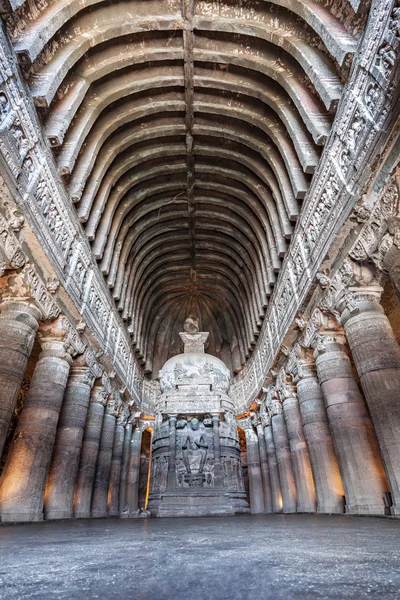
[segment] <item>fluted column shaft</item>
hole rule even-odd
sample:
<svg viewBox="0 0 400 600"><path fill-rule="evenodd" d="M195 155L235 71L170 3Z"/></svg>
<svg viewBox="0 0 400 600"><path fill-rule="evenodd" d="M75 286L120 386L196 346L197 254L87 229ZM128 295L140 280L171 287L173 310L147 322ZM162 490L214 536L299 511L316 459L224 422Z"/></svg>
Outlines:
<svg viewBox="0 0 400 600"><path fill-rule="evenodd" d="M267 451L263 428L261 423L258 423L256 429L257 431L260 461L260 466L262 477L264 496L264 510L267 514L273 512L272 507L272 493L271 486L269 465L268 460Z"/></svg>
<svg viewBox="0 0 400 600"><path fill-rule="evenodd" d="M119 513L121 517L127 504L127 476L129 459L130 451L130 447L132 435L132 423L128 422L125 427L124 439L122 456L121 473L120 481L119 504Z"/></svg>
<svg viewBox="0 0 400 600"><path fill-rule="evenodd" d="M169 417L169 457L168 462L167 485L167 489L171 490L175 489L176 485L176 425L177 417L173 415Z"/></svg>
<svg viewBox="0 0 400 600"><path fill-rule="evenodd" d="M40 317L40 311L29 301L10 301L3 302L0 308L0 426L0 457L1 457L13 413L26 370L28 360L34 343Z"/></svg>
<svg viewBox="0 0 400 600"><path fill-rule="evenodd" d="M400 515L400 403L399 399L400 381L400 349L390 324L381 306L376 302L365 300L356 302L356 310L352 313L346 310L342 316L345 332L352 354L375 429L393 500L392 514Z"/></svg>
<svg viewBox="0 0 400 600"><path fill-rule="evenodd" d="M58 420L72 360L70 354L65 352L64 341L52 338L41 338L42 349L16 429L0 485L1 521L13 521L17 522L38 521L43 519L43 506L45 486L54 444Z"/></svg>
<svg viewBox="0 0 400 600"><path fill-rule="evenodd" d="M250 426L245 429L248 466L248 478L249 484L250 506L251 514L257 514L264 513L264 493L260 462L260 458L257 435L252 427Z"/></svg>
<svg viewBox="0 0 400 600"><path fill-rule="evenodd" d="M317 498L317 512L325 514L343 513L344 509L343 497L344 493L341 477L330 430L322 390L318 380L315 364L304 364L299 366L303 377L296 383L304 434L308 449Z"/></svg>
<svg viewBox="0 0 400 600"><path fill-rule="evenodd" d="M82 448L75 491L74 514L75 518L89 518L91 514L91 505L94 479L100 439L106 401L109 393L100 385L94 387L91 393L86 425L84 433Z"/></svg>
<svg viewBox="0 0 400 600"><path fill-rule="evenodd" d="M283 506L281 510L285 513L295 513L297 508L296 503L296 490L291 458L288 435L285 421L283 413L279 413L271 416L272 429L273 433L281 489Z"/></svg>
<svg viewBox="0 0 400 600"><path fill-rule="evenodd" d="M114 437L114 441L112 453L111 468L109 486L109 497L108 512L109 516L119 516L119 493L120 487L121 467L123 451L125 429L124 426L124 421L117 417Z"/></svg>
<svg viewBox="0 0 400 600"><path fill-rule="evenodd" d="M346 511L353 514L384 514L383 494L387 489L387 483L372 423L363 398L354 377L350 361L345 349L343 336L336 335L333 342L330 335L318 346L315 354L318 376L324 395L327 413L346 497Z"/></svg>
<svg viewBox="0 0 400 600"><path fill-rule="evenodd" d="M283 407L288 435L294 478L296 486L297 512L311 513L316 511L316 500L314 484L308 452L305 440L301 418L299 402L296 394L293 392L283 400Z"/></svg>
<svg viewBox="0 0 400 600"><path fill-rule="evenodd" d="M78 359L77 365L72 366L70 372L58 423L56 438L46 489L44 509L46 519L68 519L73 517L74 488L78 470L83 438L89 403L92 380L88 374L87 366Z"/></svg>
<svg viewBox="0 0 400 600"><path fill-rule="evenodd" d="M107 403L102 426L97 459L96 472L94 481L91 514L92 518L101 518L107 516L107 512L108 492L111 468L112 457L116 424L116 409L113 397L111 396Z"/></svg>
<svg viewBox="0 0 400 600"><path fill-rule="evenodd" d="M142 436L142 430L140 425L135 428L132 435L129 461L128 465L127 484L127 505L123 516L134 516L138 509L139 486L140 466L140 460Z"/></svg>
<svg viewBox="0 0 400 600"><path fill-rule="evenodd" d="M271 424L264 427L264 435L265 439L271 486L271 492L272 512L277 513L282 512L282 496L279 477L278 466L275 449L275 446Z"/></svg>

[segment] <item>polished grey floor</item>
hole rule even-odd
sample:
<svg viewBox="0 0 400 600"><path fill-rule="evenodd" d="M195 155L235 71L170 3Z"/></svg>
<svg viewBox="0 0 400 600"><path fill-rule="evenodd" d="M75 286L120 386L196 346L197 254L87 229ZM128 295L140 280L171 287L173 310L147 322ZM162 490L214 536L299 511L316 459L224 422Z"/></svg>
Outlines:
<svg viewBox="0 0 400 600"><path fill-rule="evenodd" d="M54 599L211 600L322 599L400 598L400 521L371 518L305 515L268 515L224 518L124 520L101 520L45 523L0 527L0 600L25 598Z"/></svg>

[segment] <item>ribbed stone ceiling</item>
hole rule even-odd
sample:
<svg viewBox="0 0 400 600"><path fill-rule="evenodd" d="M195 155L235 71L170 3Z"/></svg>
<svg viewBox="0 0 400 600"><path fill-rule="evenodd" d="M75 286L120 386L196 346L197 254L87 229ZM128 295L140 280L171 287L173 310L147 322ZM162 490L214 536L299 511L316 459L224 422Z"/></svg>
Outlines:
<svg viewBox="0 0 400 600"><path fill-rule="evenodd" d="M238 370L254 348L266 308L312 176L329 132L356 45L358 18L346 0L326 4L311 0L238 1L150 0L107 1L95 0L28 0L8 20L8 27L58 166L100 266L146 370L155 373L178 348L177 334L187 314L197 314L202 329L210 331L210 352L222 358L234 370Z"/></svg>

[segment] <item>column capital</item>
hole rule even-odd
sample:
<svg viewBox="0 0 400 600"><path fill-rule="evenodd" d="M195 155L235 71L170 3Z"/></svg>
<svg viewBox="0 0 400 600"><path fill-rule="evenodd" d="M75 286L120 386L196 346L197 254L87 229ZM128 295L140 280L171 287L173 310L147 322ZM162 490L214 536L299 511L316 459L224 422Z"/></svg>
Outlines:
<svg viewBox="0 0 400 600"><path fill-rule="evenodd" d="M122 400L120 395L117 390L113 389L109 395L106 406L106 414L110 415L116 418L118 414L122 403Z"/></svg>
<svg viewBox="0 0 400 600"><path fill-rule="evenodd" d="M127 404L123 404L117 418L117 425L124 427L126 426L130 414L129 410L129 406Z"/></svg>
<svg viewBox="0 0 400 600"><path fill-rule="evenodd" d="M266 407L271 418L272 417L283 413L283 407L276 388L273 386L269 386L266 390Z"/></svg>

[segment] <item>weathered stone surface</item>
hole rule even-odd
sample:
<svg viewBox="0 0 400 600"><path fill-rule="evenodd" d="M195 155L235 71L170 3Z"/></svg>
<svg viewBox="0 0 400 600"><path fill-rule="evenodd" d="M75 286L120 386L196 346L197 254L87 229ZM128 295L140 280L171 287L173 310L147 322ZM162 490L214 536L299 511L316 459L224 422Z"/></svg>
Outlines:
<svg viewBox="0 0 400 600"><path fill-rule="evenodd" d="M41 339L42 351L35 369L26 400L15 432L13 441L0 483L0 507L2 521L37 521L43 519L43 503L47 475L53 450L59 416L72 360L70 355L64 350L64 341L48 335L58 333L57 326L52 330L44 331Z"/></svg>
<svg viewBox="0 0 400 600"><path fill-rule="evenodd" d="M84 434L79 466L75 489L74 514L74 518L87 518L91 516L91 507L93 488L96 470L96 466L99 448L100 437L102 432L105 405L110 392L101 385L95 385L91 393L89 408Z"/></svg>
<svg viewBox="0 0 400 600"><path fill-rule="evenodd" d="M354 378L350 361L346 352L344 338L339 334L322 339L316 350L316 363L320 382L324 396L329 421L346 497L346 511L355 514L384 514L384 492L389 491L373 427L365 402Z"/></svg>

